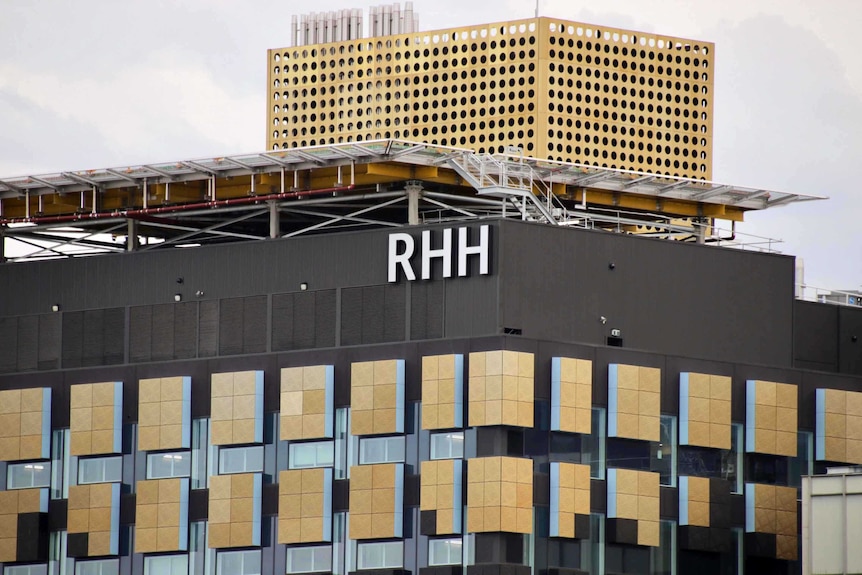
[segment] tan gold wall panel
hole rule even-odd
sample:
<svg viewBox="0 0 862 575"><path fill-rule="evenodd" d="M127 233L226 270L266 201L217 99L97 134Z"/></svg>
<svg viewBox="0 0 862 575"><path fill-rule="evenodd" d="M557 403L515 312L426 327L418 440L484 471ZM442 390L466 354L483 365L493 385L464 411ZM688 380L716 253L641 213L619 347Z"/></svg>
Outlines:
<svg viewBox="0 0 862 575"><path fill-rule="evenodd" d="M405 385L403 359L356 362L351 365L351 430L353 435L369 435L399 433L404 433Z"/></svg>
<svg viewBox="0 0 862 575"><path fill-rule="evenodd" d="M38 459L46 459L50 457L51 388L31 388L20 390L8 390L0 391L0 461L12 461Z"/></svg>
<svg viewBox="0 0 862 575"><path fill-rule="evenodd" d="M862 393L829 389L816 389L816 458L821 461L826 461L862 464Z"/></svg>
<svg viewBox="0 0 862 575"><path fill-rule="evenodd" d="M136 491L135 552L140 553L183 551L188 551L188 530L189 478L173 478L156 480L138 481Z"/></svg>
<svg viewBox="0 0 862 575"><path fill-rule="evenodd" d="M591 488L590 465L553 462L550 465L550 537L577 538L588 538L590 534L588 529L591 506ZM587 526L586 533L580 533L583 523Z"/></svg>
<svg viewBox="0 0 862 575"><path fill-rule="evenodd" d="M797 424L798 420L797 409L797 385L755 380L748 380L746 384L746 452L752 452L791 457L797 456Z"/></svg>
<svg viewBox="0 0 862 575"><path fill-rule="evenodd" d="M430 535L460 534L462 529L462 492L463 460L456 459L421 462L420 483L420 512L434 512L434 530L429 532L423 530L423 534Z"/></svg>
<svg viewBox="0 0 862 575"><path fill-rule="evenodd" d="M530 353L503 350L471 353L469 357L469 426L495 426L502 425L531 428L534 424L534 355Z"/></svg>
<svg viewBox="0 0 862 575"><path fill-rule="evenodd" d="M120 487L120 483L101 483L88 485L69 486L67 530L69 534L78 533L87 533L87 556L118 555Z"/></svg>
<svg viewBox="0 0 862 575"><path fill-rule="evenodd" d="M592 388L592 361L588 360L559 357L553 357L552 362L551 387L551 430L585 434L591 434Z"/></svg>
<svg viewBox="0 0 862 575"><path fill-rule="evenodd" d="M0 491L0 563L7 562L14 562L25 558L18 558L18 518L19 514L48 513L48 488Z"/></svg>
<svg viewBox="0 0 862 575"><path fill-rule="evenodd" d="M334 367L330 365L319 365L287 368L281 369L281 401L280 436L282 440L293 440L327 438L333 438L334 414Z"/></svg>
<svg viewBox="0 0 862 575"><path fill-rule="evenodd" d="M263 371L246 371L242 372L216 373L211 375L211 444L218 445L261 443L263 439Z"/></svg>
<svg viewBox="0 0 862 575"><path fill-rule="evenodd" d="M679 525L685 525L707 527L711 526L710 519L710 479L706 477L679 476Z"/></svg>
<svg viewBox="0 0 862 575"><path fill-rule="evenodd" d="M464 376L463 361L463 354L449 354L436 356L426 356L422 358L422 429L430 430L459 428L463 426L463 380Z"/></svg>
<svg viewBox="0 0 862 575"><path fill-rule="evenodd" d="M657 368L618 364L609 364L608 369L608 436L657 442L660 438L660 406L661 370Z"/></svg>
<svg viewBox="0 0 862 575"><path fill-rule="evenodd" d="M476 149L480 152L502 152L507 145L521 146L528 156L711 179L713 58L713 45L709 43L543 18L269 50L267 148L274 149L386 138L395 138Z"/></svg>
<svg viewBox="0 0 862 575"><path fill-rule="evenodd" d="M607 469L607 519L614 519L633 520L637 521L637 545L659 547L660 495L660 474L651 472L639 471L624 469Z"/></svg>
<svg viewBox="0 0 862 575"><path fill-rule="evenodd" d="M745 488L746 522L746 532L775 535L776 558L787 560L797 560L798 535L797 512L797 488L762 484L746 483Z"/></svg>
<svg viewBox="0 0 862 575"><path fill-rule="evenodd" d="M260 546L261 525L262 473L239 474L214 476L210 477L208 518L209 522L209 530L208 547L213 548L222 548Z"/></svg>
<svg viewBox="0 0 862 575"><path fill-rule="evenodd" d="M350 470L349 523L349 537L354 540L402 537L403 519L404 463L353 466Z"/></svg>
<svg viewBox="0 0 862 575"><path fill-rule="evenodd" d="M487 532L532 533L533 493L533 462L529 459L509 457L487 457L468 459L467 512L467 532Z"/></svg>
<svg viewBox="0 0 862 575"><path fill-rule="evenodd" d="M332 492L333 470L329 468L318 468L314 469L292 470L281 471L279 475L279 497L278 542L285 544L327 542L332 542Z"/></svg>
<svg viewBox="0 0 862 575"><path fill-rule="evenodd" d="M729 450L731 446L731 377L696 373L682 372L680 376L680 408L679 429L680 445L686 445Z"/></svg>
<svg viewBox="0 0 862 575"><path fill-rule="evenodd" d="M71 454L75 456L117 453L121 453L122 427L122 382L104 382L106 383L79 384L71 386L70 409Z"/></svg>
<svg viewBox="0 0 862 575"><path fill-rule="evenodd" d="M143 379L139 381L138 424L138 451L144 451L167 449L186 449L190 448L191 424L191 377L167 377L165 378Z"/></svg>

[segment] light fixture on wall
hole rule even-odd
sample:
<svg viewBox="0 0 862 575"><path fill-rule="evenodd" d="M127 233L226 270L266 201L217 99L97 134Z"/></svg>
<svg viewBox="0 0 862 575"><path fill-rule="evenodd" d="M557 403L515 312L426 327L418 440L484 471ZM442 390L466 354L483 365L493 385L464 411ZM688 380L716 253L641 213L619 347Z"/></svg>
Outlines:
<svg viewBox="0 0 862 575"><path fill-rule="evenodd" d="M302 282L300 285L300 290L303 291L307 291L308 287L308 283L306 282Z"/></svg>
<svg viewBox="0 0 862 575"><path fill-rule="evenodd" d="M61 309L59 304L53 304L51 307L51 311L54 312L59 312L60 310Z"/></svg>
<svg viewBox="0 0 862 575"><path fill-rule="evenodd" d="M174 300L175 302L179 302L182 301L182 296L180 293L176 293L174 296Z"/></svg>

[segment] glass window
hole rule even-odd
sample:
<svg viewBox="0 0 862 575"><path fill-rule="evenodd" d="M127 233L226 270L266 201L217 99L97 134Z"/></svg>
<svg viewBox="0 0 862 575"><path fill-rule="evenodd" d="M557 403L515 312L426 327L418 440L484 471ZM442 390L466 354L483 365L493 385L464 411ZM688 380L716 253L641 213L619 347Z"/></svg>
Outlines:
<svg viewBox="0 0 862 575"><path fill-rule="evenodd" d="M75 575L119 575L119 559L105 559L101 560L77 561L75 564Z"/></svg>
<svg viewBox="0 0 862 575"><path fill-rule="evenodd" d="M319 441L321 442L293 443L289 443L288 465L289 469L297 469L321 467L332 467L334 463L334 443L331 441Z"/></svg>
<svg viewBox="0 0 862 575"><path fill-rule="evenodd" d="M676 521L660 521L660 547L655 548L651 548L651 574L656 575L676 575L676 555L677 557L676 525Z"/></svg>
<svg viewBox="0 0 862 575"><path fill-rule="evenodd" d="M65 575L68 573L67 562L67 533L64 529L63 531L51 531L49 534L49 550L48 555L50 571L52 575Z"/></svg>
<svg viewBox="0 0 862 575"><path fill-rule="evenodd" d="M405 457L405 440L404 436L392 436L390 437L380 437L362 438L360 441L360 464L390 463L393 462L403 462Z"/></svg>
<svg viewBox="0 0 862 575"><path fill-rule="evenodd" d="M51 464L47 462L31 462L25 463L7 464L7 489L20 489L27 488L48 487L51 482Z"/></svg>
<svg viewBox="0 0 862 575"><path fill-rule="evenodd" d="M156 479L182 477L189 477L191 470L191 454L188 452L175 452L171 453L155 453L147 455L147 479Z"/></svg>
<svg viewBox="0 0 862 575"><path fill-rule="evenodd" d="M798 431L798 438L797 457L790 459L789 469L788 486L797 487L801 487L801 477L812 474L813 472L813 433L808 431Z"/></svg>
<svg viewBox="0 0 862 575"><path fill-rule="evenodd" d="M591 419L591 435L581 435L581 463L590 465L591 471L591 477L595 479L604 479L605 475L606 453L606 445L605 441L606 435L606 409L598 407L593 407Z"/></svg>
<svg viewBox="0 0 862 575"><path fill-rule="evenodd" d="M113 456L109 457L101 457L82 459L78 459L78 484L114 482L120 482L122 479L122 456Z"/></svg>
<svg viewBox="0 0 862 575"><path fill-rule="evenodd" d="M395 541L393 542L383 542L361 543L357 544L357 569L365 569L400 568L403 566L403 541Z"/></svg>
<svg viewBox="0 0 862 575"><path fill-rule="evenodd" d="M349 437L348 431L349 421L349 408L340 408L336 410L335 425L334 470L334 475L335 479L346 479L348 475L347 471L348 467Z"/></svg>
<svg viewBox="0 0 862 575"><path fill-rule="evenodd" d="M181 555L173 555L151 556L145 557L144 562L144 575L187 575L188 571L188 555L183 554Z"/></svg>
<svg viewBox="0 0 862 575"><path fill-rule="evenodd" d="M286 573L302 573L325 572L331 572L332 558L332 548L328 545L322 546L287 548L286 569Z"/></svg>
<svg viewBox="0 0 862 575"><path fill-rule="evenodd" d="M722 477L732 482L732 492L739 494L743 493L743 476L742 472L743 460L743 434L744 426L740 423L733 423L731 429L731 451L722 451Z"/></svg>
<svg viewBox="0 0 862 575"><path fill-rule="evenodd" d="M208 471L208 460L207 455L209 439L209 418L193 419L192 426L191 478L191 489L202 489L208 487L208 481L210 473Z"/></svg>
<svg viewBox="0 0 862 575"><path fill-rule="evenodd" d="M217 575L261 575L261 557L260 550L249 550L247 551L241 551L219 552L217 556Z"/></svg>
<svg viewBox="0 0 862 575"><path fill-rule="evenodd" d="M219 467L219 474L226 474L252 472L263 472L263 446L248 446L250 447L220 448L218 457Z"/></svg>
<svg viewBox="0 0 862 575"><path fill-rule="evenodd" d="M47 565L41 564L39 565L7 566L3 570L3 575L47 575L48 571Z"/></svg>
<svg viewBox="0 0 862 575"><path fill-rule="evenodd" d="M600 575L604 574L605 518L604 514L594 513L590 515L590 539L581 542L581 549L580 568L592 575Z"/></svg>
<svg viewBox="0 0 862 575"><path fill-rule="evenodd" d="M462 542L461 538L451 538L447 539L429 539L428 546L428 566L447 565L460 565L462 562Z"/></svg>
<svg viewBox="0 0 862 575"><path fill-rule="evenodd" d="M438 433L431 434L430 449L430 459L455 459L462 458L464 453L464 435L463 431L454 432Z"/></svg>
<svg viewBox="0 0 862 575"><path fill-rule="evenodd" d="M676 486L677 463L677 417L670 415L661 415L660 424L660 442L651 444L651 454L650 471L660 472L660 484L667 486Z"/></svg>
<svg viewBox="0 0 862 575"><path fill-rule="evenodd" d="M70 455L70 448L68 440L68 429L60 429L52 431L51 460L51 499L63 499L68 498L68 487L69 479L68 474Z"/></svg>

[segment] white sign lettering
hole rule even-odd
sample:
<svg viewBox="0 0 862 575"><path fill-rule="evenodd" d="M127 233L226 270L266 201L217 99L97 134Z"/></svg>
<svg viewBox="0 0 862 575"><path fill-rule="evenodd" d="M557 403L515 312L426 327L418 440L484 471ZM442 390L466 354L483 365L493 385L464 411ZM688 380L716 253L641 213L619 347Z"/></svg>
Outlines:
<svg viewBox="0 0 862 575"><path fill-rule="evenodd" d="M419 263L421 280L431 280L433 260L440 260L442 264L442 278L449 278L453 277L453 261L455 254L453 247L453 228L444 228L441 234L431 230L422 231ZM490 241L489 224L478 226L478 241L469 238L469 228L465 227L458 228L457 253L457 277L467 277L469 270L469 256L479 257L479 275L489 275ZM396 282L399 278L399 269L405 279L412 282L418 277L410 260L417 254L415 238L407 233L390 233L388 243L388 282ZM434 237L442 235L442 239Z"/></svg>

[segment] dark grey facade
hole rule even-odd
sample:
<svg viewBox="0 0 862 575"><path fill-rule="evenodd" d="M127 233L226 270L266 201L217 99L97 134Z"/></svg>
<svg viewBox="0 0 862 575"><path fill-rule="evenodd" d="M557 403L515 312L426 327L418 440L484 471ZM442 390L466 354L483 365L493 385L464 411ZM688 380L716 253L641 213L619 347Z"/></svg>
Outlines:
<svg viewBox="0 0 862 575"><path fill-rule="evenodd" d="M368 574L471 575L546 573L735 573L741 564L748 573L800 573L800 562L774 559L776 540L746 532L746 500L738 489L721 498L722 528L740 536L713 544L695 541L702 533L676 526L681 509L677 473L699 475L691 461L709 460L702 451L674 448L672 479L661 485L662 545L656 549L630 544L624 523L606 523L608 479L592 477L591 513L596 521L589 539L569 540L549 537L547 529L551 462L581 461L582 438L549 432L552 358L569 357L592 361L592 406L600 411L609 409L609 365L624 364L661 369L661 414L675 422L680 416L680 373L699 372L732 378L731 420L740 427L746 420L746 384L751 380L777 381L798 386L800 442L816 433L816 389L862 391L862 310L793 300L794 259L790 257L494 219L491 223L491 274L480 275L473 261L470 277L442 279L436 267L431 280L387 282L387 230L322 235L299 238L0 266L0 389L51 388L51 430L69 428L72 384L122 381L123 464L119 568L122 574L143 573L144 556L134 552L135 482L149 478L131 431L139 420L138 380L181 375L191 377L191 418L198 420L211 417L212 373L261 370L265 420L260 573L286 573L285 546L276 542L279 499L278 475L286 456L272 425L280 409L280 369L321 363L334 366L334 409L351 408L351 363L399 357L405 361L404 558L400 568L366 569ZM420 524L420 462L426 459L430 435L420 424L423 356L493 350L529 351L535 358L535 428L464 426L465 457L524 456L534 461L534 533L529 537L507 533L476 533L471 565L431 566L428 559L429 538ZM795 459L745 453L743 469L733 471L733 481L795 486L800 474L822 469L806 445ZM664 468L651 444L608 438L604 467ZM50 500L47 518L50 531L63 532L69 519L68 501L59 496ZM205 523L209 513L207 489L190 489L188 521ZM335 478L331 511L345 515L349 510L349 480ZM444 225L398 229L416 235L429 228L436 242ZM188 573L216 573L214 564L195 563Z"/></svg>

